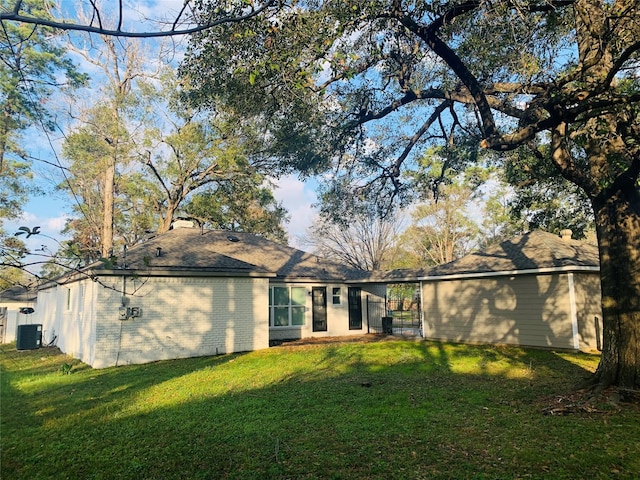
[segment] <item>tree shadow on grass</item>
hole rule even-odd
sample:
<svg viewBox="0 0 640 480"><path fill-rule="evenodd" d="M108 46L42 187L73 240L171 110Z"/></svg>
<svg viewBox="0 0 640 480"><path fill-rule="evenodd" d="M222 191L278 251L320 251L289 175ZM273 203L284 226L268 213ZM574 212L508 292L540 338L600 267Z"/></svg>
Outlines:
<svg viewBox="0 0 640 480"><path fill-rule="evenodd" d="M578 478L588 469L595 478L609 473L611 465L628 474L638 465L631 454L635 444L620 439L609 444L605 438L614 427L574 417L550 422L532 403L540 391L555 390L587 370L550 352L397 340L385 342L312 345L234 355L183 360L99 370L89 370L62 377L41 376L41 387L22 385L2 411L20 406L21 415L37 418L38 422L3 421L3 473L9 478L164 478L249 478L513 478L518 475L542 478L551 466L566 474L555 478ZM618 424L633 420L619 417Z"/></svg>

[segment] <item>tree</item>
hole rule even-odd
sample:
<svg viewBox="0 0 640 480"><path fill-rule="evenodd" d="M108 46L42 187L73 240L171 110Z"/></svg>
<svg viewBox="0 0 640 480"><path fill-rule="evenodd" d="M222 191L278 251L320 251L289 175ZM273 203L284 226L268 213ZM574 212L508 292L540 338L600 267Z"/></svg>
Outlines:
<svg viewBox="0 0 640 480"><path fill-rule="evenodd" d="M288 240L283 224L288 221L286 209L276 201L271 190L265 184L265 180L261 174L237 176L226 182L217 182L209 188L194 195L184 207L184 214L205 227L224 230L257 234L274 241L286 244Z"/></svg>
<svg viewBox="0 0 640 480"><path fill-rule="evenodd" d="M466 255L478 244L480 229L477 223L468 218L469 214L467 210L470 205L473 191L462 185L449 185L440 189L438 201L423 203L417 206L412 213L412 223L403 234L402 243L407 251L420 266L431 266L449 262Z"/></svg>
<svg viewBox="0 0 640 480"><path fill-rule="evenodd" d="M640 387L640 215L640 84L637 77L640 46L640 5L636 0L466 1L317 1L294 2L239 23L227 24L195 34L183 70L185 81L192 89L193 101L206 108L223 101L233 105L242 116L263 120L266 142L272 154L303 170L321 170L332 166L361 175L355 193L366 195L374 183L386 186L386 193L399 194L411 189L401 170L433 143L449 144L457 131L473 137L481 148L502 152L525 149L552 162L561 175L584 192L594 211L601 262L604 349L594 381L601 386L612 384L631 388ZM207 2L212 13L218 2Z"/></svg>
<svg viewBox="0 0 640 480"><path fill-rule="evenodd" d="M508 152L503 157L504 166L503 177L513 188L513 193L507 207L511 212L512 218L519 219L527 225L527 230L540 229L557 233L564 229L572 229L573 238L582 239L590 232L595 231L593 212L588 197L578 186L563 178L557 168L550 160L548 156L540 157L518 153Z"/></svg>
<svg viewBox="0 0 640 480"><path fill-rule="evenodd" d="M309 228L304 242L315 250L317 255L337 261L354 268L366 271L373 271L380 270L391 264L396 245L402 226L402 216L393 216L381 217L375 209L361 205L358 212L349 218L338 221L326 214L320 216L319 221Z"/></svg>
<svg viewBox="0 0 640 480"><path fill-rule="evenodd" d="M199 116L180 100L182 89L172 68L166 68L157 82L146 82L141 91L141 100L148 112L145 122L143 147L147 149L144 156L144 171L152 184L147 192L148 204L159 217L158 233L167 232L176 217L186 215L209 227L264 234L282 240L287 239L282 224L287 214L275 201L265 182L265 173L274 173L253 150L253 143L245 136L237 136L234 125L228 122L222 110L208 117Z"/></svg>
<svg viewBox="0 0 640 480"><path fill-rule="evenodd" d="M129 2L118 0L116 7L103 5L95 0L90 2L90 9L87 14L74 20L65 18L63 9L65 2L46 1L44 10L34 11L30 8L30 2L23 0L4 0L0 12L0 21L4 24L11 22L66 31L78 31L113 37L148 38L181 36L208 29L229 22L239 22L259 14L268 7L277 4L276 0L227 2L224 6L202 15L201 4L196 0L184 0L179 10L167 12L162 8L162 14L154 18L149 18L142 12L129 7ZM131 23L135 26L142 27L142 30L128 29L127 20L130 16L138 20Z"/></svg>
<svg viewBox="0 0 640 480"><path fill-rule="evenodd" d="M15 285L19 285L26 286L31 278L24 269L19 268L27 252L27 250L23 242L14 236L8 236L0 235L0 292Z"/></svg>
<svg viewBox="0 0 640 480"><path fill-rule="evenodd" d="M15 218L19 216L23 205L27 197L34 189L31 185L31 161L28 150L23 147L22 135L30 128L38 128L42 131L49 132L55 127L47 109L49 96L55 88L80 86L87 78L78 72L59 42L60 33L48 28L36 29L31 25L6 23L0 31L0 185L0 226L3 219ZM22 2L22 8L25 13L47 19L51 18L47 11L50 4L45 0L31 0ZM0 9L4 11L7 7L7 0L3 0L0 4Z"/></svg>
<svg viewBox="0 0 640 480"><path fill-rule="evenodd" d="M63 154L70 162L64 181L59 187L71 193L74 200L73 209L77 216L68 219L65 230L73 233L74 239L81 248L87 262L92 262L101 257L108 258L113 254L114 226L114 211L119 210L115 206L119 186L128 180L117 172L117 166L121 167L131 162L133 145L126 127L116 110L108 105L100 105L88 111L83 123L74 131L68 134L63 145Z"/></svg>

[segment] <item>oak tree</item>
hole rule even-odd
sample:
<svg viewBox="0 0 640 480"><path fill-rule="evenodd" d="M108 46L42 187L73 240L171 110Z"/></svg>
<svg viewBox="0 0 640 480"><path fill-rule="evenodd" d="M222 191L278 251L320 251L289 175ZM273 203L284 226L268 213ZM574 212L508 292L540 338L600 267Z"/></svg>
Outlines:
<svg viewBox="0 0 640 480"><path fill-rule="evenodd" d="M185 80L192 89L194 102L207 109L222 101L232 104L242 115L263 121L266 145L284 162L308 171L336 168L361 175L354 194L363 193L375 183L386 185L391 196L411 189L402 174L403 168L434 143L452 143L462 134L476 138L476 146L501 152L521 149L550 160L563 177L583 190L593 209L600 251L604 341L601 360L593 381L602 386L612 384L632 388L640 386L640 89L638 78L640 40L640 5L636 0L414 1L305 0L265 12L241 23L226 24L193 35L183 70ZM203 2L211 13L221 2Z"/></svg>

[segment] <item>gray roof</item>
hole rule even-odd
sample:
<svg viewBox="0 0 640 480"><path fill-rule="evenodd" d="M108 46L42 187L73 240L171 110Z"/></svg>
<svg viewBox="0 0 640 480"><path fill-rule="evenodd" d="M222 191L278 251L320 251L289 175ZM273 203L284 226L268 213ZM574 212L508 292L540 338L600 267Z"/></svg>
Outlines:
<svg viewBox="0 0 640 480"><path fill-rule="evenodd" d="M429 268L396 270L388 272L375 273L375 280L390 282L429 279L448 276L463 276L534 271L585 270L597 271L599 267L599 256L597 247L585 242L569 239L564 239L557 235L541 231L533 231L479 251L448 263Z"/></svg>
<svg viewBox="0 0 640 480"><path fill-rule="evenodd" d="M130 270L145 271L149 274L188 272L200 274L248 275L294 279L341 281L362 277L363 273L340 264L326 260L303 251L277 243L253 234L192 228L177 228L155 236L129 249L125 255L118 256L118 270L125 268ZM97 265L93 269L107 271L106 265Z"/></svg>
<svg viewBox="0 0 640 480"><path fill-rule="evenodd" d="M0 292L0 302L34 302L37 297L37 291L21 286L15 286Z"/></svg>
<svg viewBox="0 0 640 480"><path fill-rule="evenodd" d="M599 267L599 258L597 246L571 239L563 239L556 235L541 231L533 231L451 262L435 267L427 273L431 276L493 272L505 272L548 269L559 269L569 267Z"/></svg>

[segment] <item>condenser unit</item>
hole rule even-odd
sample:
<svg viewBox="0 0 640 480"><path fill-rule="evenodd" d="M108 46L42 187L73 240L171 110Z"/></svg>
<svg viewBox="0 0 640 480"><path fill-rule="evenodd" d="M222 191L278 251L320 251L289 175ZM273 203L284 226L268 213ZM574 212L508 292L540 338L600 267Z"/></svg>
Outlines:
<svg viewBox="0 0 640 480"><path fill-rule="evenodd" d="M31 350L40 348L42 344L42 324L28 324L26 325L19 325L17 328L17 339L16 344L17 350Z"/></svg>

